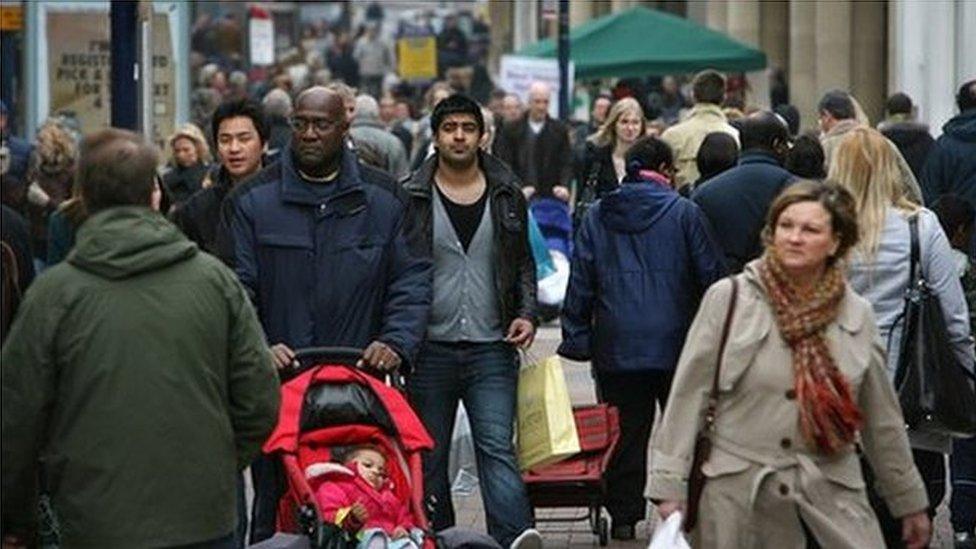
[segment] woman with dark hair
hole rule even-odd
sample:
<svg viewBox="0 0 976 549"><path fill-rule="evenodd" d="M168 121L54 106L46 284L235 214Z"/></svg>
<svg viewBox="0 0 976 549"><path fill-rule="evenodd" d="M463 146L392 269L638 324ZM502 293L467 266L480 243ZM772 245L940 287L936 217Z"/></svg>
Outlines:
<svg viewBox="0 0 976 549"><path fill-rule="evenodd" d="M909 549L925 548L931 532L925 488L912 460L901 411L885 372L885 362L871 305L846 283L844 257L858 243L860 232L854 197L838 184L805 181L787 187L771 205L763 235L765 254L747 264L743 273L711 286L691 327L675 375L672 395L653 442L648 495L664 518L687 507L690 479L700 478L697 521L689 524L694 548L765 547L884 548L884 539L868 500L858 454L862 452L874 469L878 489L894 515L901 518L903 539ZM694 466L698 434L705 428L710 445L708 458Z"/></svg>
<svg viewBox="0 0 976 549"><path fill-rule="evenodd" d="M801 178L819 180L826 178L825 161L825 154L818 138L810 134L804 134L796 138L786 156L784 167L791 173Z"/></svg>
<svg viewBox="0 0 976 549"><path fill-rule="evenodd" d="M657 402L664 407L683 340L704 290L725 273L721 256L699 207L673 190L673 158L669 145L654 136L639 139L625 154L627 172L620 187L595 203L583 218L572 255L570 280L561 321L563 340L558 354L573 360L592 361L599 399L615 406L620 410L621 443L605 475L609 497L607 506L613 520L613 539L633 539L635 523L644 519L643 487L646 474L646 451Z"/></svg>
<svg viewBox="0 0 976 549"><path fill-rule="evenodd" d="M678 192L688 198L695 188L709 179L737 165L739 154L739 146L735 138L725 132L713 132L708 134L702 142L696 155L696 163L699 173L699 179L692 184L681 187Z"/></svg>

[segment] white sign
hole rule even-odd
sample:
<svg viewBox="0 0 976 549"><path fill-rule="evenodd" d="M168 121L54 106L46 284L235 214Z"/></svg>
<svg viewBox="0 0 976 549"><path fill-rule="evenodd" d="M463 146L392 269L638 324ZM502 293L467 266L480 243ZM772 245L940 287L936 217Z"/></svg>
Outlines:
<svg viewBox="0 0 976 549"><path fill-rule="evenodd" d="M251 18L249 28L250 57L252 65L273 65L275 60L273 22L271 19L255 18Z"/></svg>
<svg viewBox="0 0 976 549"><path fill-rule="evenodd" d="M506 55L502 57L500 71L500 86L507 92L517 94L525 105L528 100L528 92L531 85L535 80L547 83L551 90L549 109L550 115L554 118L558 118L559 76L558 59L537 58ZM569 97L572 98L572 91L574 87L574 66L571 60L568 66L568 79Z"/></svg>

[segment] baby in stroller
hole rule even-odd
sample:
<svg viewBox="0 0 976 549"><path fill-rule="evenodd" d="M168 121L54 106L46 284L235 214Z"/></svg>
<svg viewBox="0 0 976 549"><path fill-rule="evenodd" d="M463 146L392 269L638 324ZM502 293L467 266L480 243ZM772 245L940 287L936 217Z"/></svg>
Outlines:
<svg viewBox="0 0 976 549"><path fill-rule="evenodd" d="M377 445L365 444L354 447L345 454L344 465L332 462L311 464L306 469L306 475L315 494L323 520L333 523L357 539L359 549L418 549L423 546L423 532L415 525L408 501L401 500L397 495L387 469L387 458Z"/></svg>

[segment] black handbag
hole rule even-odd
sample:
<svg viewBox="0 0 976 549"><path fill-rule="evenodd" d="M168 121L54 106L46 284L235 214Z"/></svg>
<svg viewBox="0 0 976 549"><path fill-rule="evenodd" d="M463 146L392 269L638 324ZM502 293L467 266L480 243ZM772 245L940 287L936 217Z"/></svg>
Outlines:
<svg viewBox="0 0 976 549"><path fill-rule="evenodd" d="M973 376L956 358L947 332L945 320L938 296L934 295L921 271L918 226L918 216L911 216L909 220L911 239L910 283L906 292L903 316L904 324L895 379L895 384L906 423L912 431L946 434L958 437L969 437L976 434L976 394L971 383Z"/></svg>
<svg viewBox="0 0 976 549"><path fill-rule="evenodd" d="M579 192L573 211L573 229L575 233L582 224L586 214L597 199L597 185L601 163L600 161L593 161L590 171Z"/></svg>
<svg viewBox="0 0 976 549"><path fill-rule="evenodd" d="M715 369L703 423L697 435L687 484L688 488L684 519L682 527L685 532L691 532L697 523L700 500L706 480L702 467L710 457L712 445L711 437L717 415L717 410L721 364L737 302L738 288L737 279L730 277L732 285L730 300L721 335Z"/></svg>

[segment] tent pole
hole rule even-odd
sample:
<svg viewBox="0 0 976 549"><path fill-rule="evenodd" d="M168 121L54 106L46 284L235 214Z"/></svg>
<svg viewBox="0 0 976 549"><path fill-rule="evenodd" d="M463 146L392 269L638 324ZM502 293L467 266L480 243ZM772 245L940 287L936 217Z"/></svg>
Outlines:
<svg viewBox="0 0 976 549"><path fill-rule="evenodd" d="M558 112L560 120L566 122L569 117L569 99L571 90L568 90L568 69L570 49L569 36L569 0L559 0L558 5L558 49L559 83Z"/></svg>

